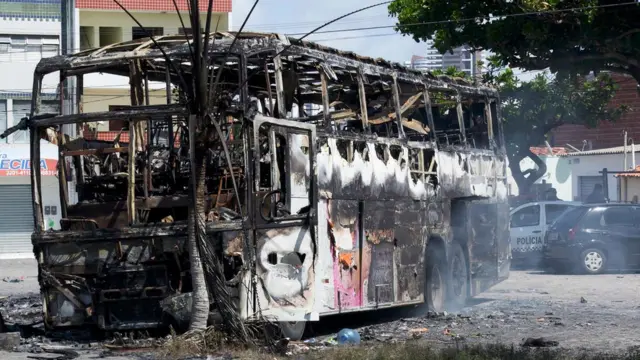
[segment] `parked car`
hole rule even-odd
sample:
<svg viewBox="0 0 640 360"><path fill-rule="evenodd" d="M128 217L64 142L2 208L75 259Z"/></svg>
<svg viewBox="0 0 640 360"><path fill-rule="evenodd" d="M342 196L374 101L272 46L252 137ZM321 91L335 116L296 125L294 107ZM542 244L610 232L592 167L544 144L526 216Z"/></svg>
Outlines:
<svg viewBox="0 0 640 360"><path fill-rule="evenodd" d="M547 233L543 253L543 262L545 266L555 271L569 271L590 274L596 274L601 273L608 269L640 269L640 206L636 204L623 204L608 203L604 204L587 204L568 210L552 225Z"/></svg>
<svg viewBox="0 0 640 360"><path fill-rule="evenodd" d="M554 201L540 201L521 205L515 208L511 212L511 231L510 229L512 257L514 263L525 263L538 265L542 257L542 253L544 241L548 226L552 224L561 214L570 208L582 205L578 202Z"/></svg>

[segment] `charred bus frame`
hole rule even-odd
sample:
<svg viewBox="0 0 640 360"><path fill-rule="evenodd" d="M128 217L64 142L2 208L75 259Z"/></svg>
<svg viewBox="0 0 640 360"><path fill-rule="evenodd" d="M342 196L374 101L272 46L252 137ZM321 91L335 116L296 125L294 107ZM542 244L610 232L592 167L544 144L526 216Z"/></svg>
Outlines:
<svg viewBox="0 0 640 360"><path fill-rule="evenodd" d="M258 314L284 323L291 337L298 337L303 321L316 320L320 315L425 303L437 311L458 304L508 277L510 263L506 163L498 94L493 88L472 85L466 81L415 71L396 64L273 34L243 33L214 33L210 44L211 74L223 68L220 84L211 93L210 113L220 120L226 139L217 138L209 149L191 148L208 153L207 231L224 261L228 284L243 319L255 319ZM74 54L40 60L35 73L31 116L24 124L30 129L34 223L33 246L38 263L45 322L50 327L96 325L104 331L156 327L162 325L162 300L189 291L190 277L185 245L187 234L186 213L189 203L185 185L188 176L188 106L172 98L172 85L184 90L191 86L190 49L184 36L159 36L155 40L141 39ZM43 76L60 70L60 79L75 75L81 85L84 74L99 72L130 77L131 106L103 112L63 115L38 113ZM43 137L60 145L60 191L64 217L61 231L44 231L41 201L39 146ZM56 130L64 124L84 124L99 121L121 121L130 134L127 148L85 139L68 140ZM73 161L80 202L70 205L65 170L66 157ZM149 81L166 81L167 105L149 105ZM233 175L241 187L236 194L227 182ZM226 142L229 152L221 151L221 140Z"/></svg>

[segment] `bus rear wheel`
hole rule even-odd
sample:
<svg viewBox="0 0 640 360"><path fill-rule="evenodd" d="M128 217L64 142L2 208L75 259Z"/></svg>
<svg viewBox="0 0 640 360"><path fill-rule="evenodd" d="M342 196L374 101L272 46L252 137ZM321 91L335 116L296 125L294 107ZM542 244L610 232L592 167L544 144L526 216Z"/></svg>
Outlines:
<svg viewBox="0 0 640 360"><path fill-rule="evenodd" d="M446 289L446 279L447 269L444 251L437 247L427 249L425 296L425 299L428 311L439 312L445 311Z"/></svg>
<svg viewBox="0 0 640 360"><path fill-rule="evenodd" d="M296 322L279 322L279 326L282 332L285 337L292 341L298 341L302 339L306 326L306 321L298 321Z"/></svg>
<svg viewBox="0 0 640 360"><path fill-rule="evenodd" d="M454 312L460 310L465 306L469 296L468 271L466 258L462 246L457 242L453 242L450 253L449 270L450 277L448 282L449 284L447 293L448 297L447 302L449 306L449 310Z"/></svg>

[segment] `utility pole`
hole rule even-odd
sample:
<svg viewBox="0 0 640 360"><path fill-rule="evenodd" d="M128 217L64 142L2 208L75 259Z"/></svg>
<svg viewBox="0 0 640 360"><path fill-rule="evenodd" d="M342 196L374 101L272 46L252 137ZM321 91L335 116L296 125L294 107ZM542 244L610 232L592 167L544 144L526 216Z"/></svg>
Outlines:
<svg viewBox="0 0 640 360"><path fill-rule="evenodd" d="M628 141L627 132L626 129L623 133L624 137L624 148L623 146L624 152L624 160L623 171L627 171L628 169L627 155L628 149L627 145Z"/></svg>
<svg viewBox="0 0 640 360"><path fill-rule="evenodd" d="M76 52L75 48L75 36L77 20L76 15L76 0L61 0L61 55L68 55ZM77 114L77 100L76 77L69 77L62 83L61 96L64 100L62 101L61 114L66 115ZM72 138L76 138L76 124L67 124L63 126L62 132Z"/></svg>

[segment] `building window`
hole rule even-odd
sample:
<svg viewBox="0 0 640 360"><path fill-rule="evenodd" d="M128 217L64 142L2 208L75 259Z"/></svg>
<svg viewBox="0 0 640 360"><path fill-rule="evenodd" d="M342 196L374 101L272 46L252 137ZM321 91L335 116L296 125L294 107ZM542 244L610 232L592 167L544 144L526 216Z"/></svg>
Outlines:
<svg viewBox="0 0 640 360"><path fill-rule="evenodd" d="M107 46L113 44L122 42L123 38L122 32L122 28L118 27L99 27L99 46L102 47Z"/></svg>
<svg viewBox="0 0 640 360"><path fill-rule="evenodd" d="M163 28L161 27L147 27L143 28L137 27L132 27L132 40L140 39L149 37L149 35L154 37L163 35Z"/></svg>
<svg viewBox="0 0 640 360"><path fill-rule="evenodd" d="M178 30L178 33L181 35L189 35L189 36L193 34L193 32L192 28L184 28L180 27ZM200 29L202 30L200 31L204 33L204 29Z"/></svg>
<svg viewBox="0 0 640 360"><path fill-rule="evenodd" d="M12 36L11 39L11 48L10 52L15 53L25 53L26 51L26 36Z"/></svg>
<svg viewBox="0 0 640 360"><path fill-rule="evenodd" d="M0 4L0 13L3 17L14 18L31 18L60 19L60 5L59 1L2 1Z"/></svg>
<svg viewBox="0 0 640 360"><path fill-rule="evenodd" d="M94 44L94 34L95 28L92 26L81 26L80 29L80 50L82 51L94 48L96 47L96 44Z"/></svg>
<svg viewBox="0 0 640 360"><path fill-rule="evenodd" d="M55 35L51 36L43 35L0 35L0 62L20 61L38 62L41 58L58 55L59 49L59 37Z"/></svg>

